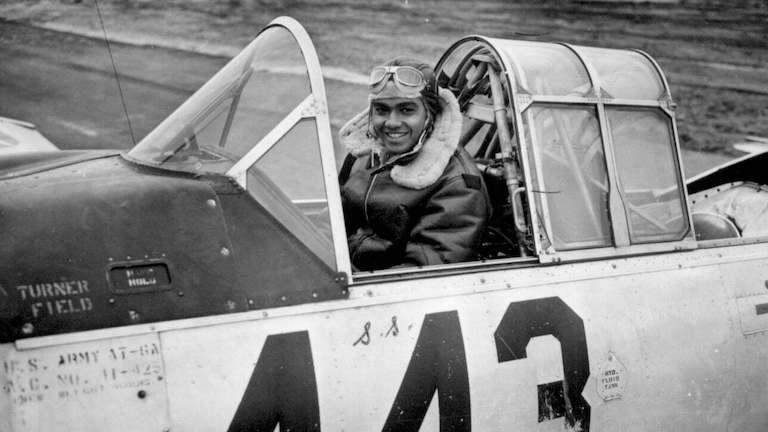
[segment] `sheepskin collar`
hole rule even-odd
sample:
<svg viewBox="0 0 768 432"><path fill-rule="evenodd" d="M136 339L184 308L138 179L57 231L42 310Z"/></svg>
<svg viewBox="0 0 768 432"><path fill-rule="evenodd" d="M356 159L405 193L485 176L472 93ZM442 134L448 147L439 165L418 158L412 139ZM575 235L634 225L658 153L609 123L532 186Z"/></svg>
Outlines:
<svg viewBox="0 0 768 432"><path fill-rule="evenodd" d="M441 101L442 113L437 116L434 123L434 130L426 140L415 148L415 157L406 164L395 164L390 171L390 176L395 183L411 189L423 189L435 183L443 173L452 155L457 148L462 126L462 118L457 101L451 92L445 89L439 88L439 94ZM368 134L369 128L368 108L362 112L356 115L342 127L339 133L341 141L349 153L358 157L367 154L372 153L382 156L384 150L381 144Z"/></svg>

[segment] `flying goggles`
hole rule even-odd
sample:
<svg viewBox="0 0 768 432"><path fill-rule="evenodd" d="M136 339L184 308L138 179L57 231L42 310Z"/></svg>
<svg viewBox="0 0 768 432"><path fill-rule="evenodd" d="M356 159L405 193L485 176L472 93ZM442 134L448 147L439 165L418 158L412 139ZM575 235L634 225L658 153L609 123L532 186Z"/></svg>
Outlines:
<svg viewBox="0 0 768 432"><path fill-rule="evenodd" d="M413 97L418 96L427 84L422 72L415 68L410 66L376 66L372 71L369 80L369 89L372 95L382 96L381 94L387 86L389 76L397 89L392 89L385 93L393 93L392 96Z"/></svg>

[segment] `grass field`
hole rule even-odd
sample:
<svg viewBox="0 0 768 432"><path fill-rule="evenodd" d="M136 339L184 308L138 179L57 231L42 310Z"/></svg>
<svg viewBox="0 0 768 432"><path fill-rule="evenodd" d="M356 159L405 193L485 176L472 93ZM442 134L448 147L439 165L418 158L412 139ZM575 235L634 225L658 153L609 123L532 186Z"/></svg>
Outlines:
<svg viewBox="0 0 768 432"><path fill-rule="evenodd" d="M580 45L642 49L656 58L666 73L678 106L677 117L682 146L687 149L732 153L732 144L743 140L746 135L768 136L768 1L689 1L657 3L547 0L543 1L487 0L476 1L442 0L357 1L349 0L252 1L246 0L97 0L108 34L147 44L165 45L229 56L246 44L261 27L277 16L288 15L298 19L307 29L315 42L322 65L343 68L355 73L364 73L373 65L396 55L405 54L435 61L452 42L467 34L480 34L493 37L567 42ZM0 17L59 28L101 30L93 0L6 0L0 6Z"/></svg>

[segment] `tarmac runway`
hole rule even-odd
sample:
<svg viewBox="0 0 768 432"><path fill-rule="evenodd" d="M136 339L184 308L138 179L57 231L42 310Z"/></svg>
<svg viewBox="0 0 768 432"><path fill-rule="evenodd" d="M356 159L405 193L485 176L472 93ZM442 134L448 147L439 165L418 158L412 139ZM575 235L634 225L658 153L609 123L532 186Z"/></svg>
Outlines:
<svg viewBox="0 0 768 432"><path fill-rule="evenodd" d="M0 96L0 116L15 118L36 124L43 134L62 149L108 148L129 149L133 144L124 109L120 99L120 92L105 41L0 20ZM134 136L137 142L227 62L227 58L215 57L162 48L141 47L112 43L111 46Z"/></svg>

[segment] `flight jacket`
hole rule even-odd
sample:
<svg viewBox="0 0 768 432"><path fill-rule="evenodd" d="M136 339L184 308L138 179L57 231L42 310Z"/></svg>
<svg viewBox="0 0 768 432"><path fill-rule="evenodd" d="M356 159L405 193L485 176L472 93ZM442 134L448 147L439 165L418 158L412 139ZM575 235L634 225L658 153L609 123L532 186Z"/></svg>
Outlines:
<svg viewBox="0 0 768 432"><path fill-rule="evenodd" d="M434 131L410 152L386 163L381 163L382 147L368 132L368 111L360 112L340 130L341 140L349 153L340 177L342 201L352 263L359 270L373 270L401 266L421 266L475 260L490 212L488 193L480 173L468 153L458 146L462 117L455 98L448 90L440 89L442 113L436 117Z"/></svg>

